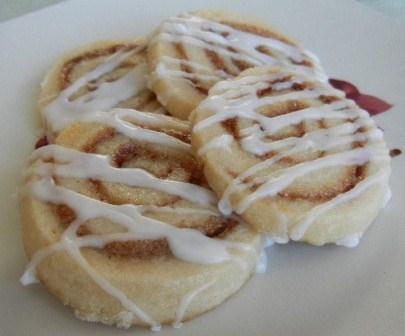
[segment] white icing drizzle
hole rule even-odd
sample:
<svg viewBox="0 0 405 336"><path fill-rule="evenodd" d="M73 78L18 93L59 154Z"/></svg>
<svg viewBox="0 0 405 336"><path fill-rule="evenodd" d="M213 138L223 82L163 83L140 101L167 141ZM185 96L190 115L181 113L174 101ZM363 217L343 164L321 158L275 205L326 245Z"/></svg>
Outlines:
<svg viewBox="0 0 405 336"><path fill-rule="evenodd" d="M161 59L152 75L149 78L149 86L152 87L153 82L158 78L175 78L191 80L195 80L211 82L212 85L221 80L226 79L232 77L223 70L212 69L202 64L188 60L182 59L172 58L174 57L163 56ZM167 99L161 95L158 97L162 104L167 103ZM185 66L193 70L192 72L188 72L181 70L182 66Z"/></svg>
<svg viewBox="0 0 405 336"><path fill-rule="evenodd" d="M151 326L150 330L153 332L157 332L161 331L162 327L161 325L156 325L158 326Z"/></svg>
<svg viewBox="0 0 405 336"><path fill-rule="evenodd" d="M269 158L252 166L235 178L226 188L218 205L220 211L224 214L229 214L234 210L240 215L253 204L264 197L274 197L297 179L312 172L328 167L362 165L372 161L389 160L388 152L382 141L382 132L374 126L374 122L365 111L356 106L352 101L345 99L343 93L332 88L328 84L310 81L311 87L298 91L284 91L293 87L294 83L303 83L309 79L299 73L281 71L277 73L245 77L234 80L222 81L212 88L210 97L201 103L200 108L214 112L210 116L197 122L193 128L193 132L197 132L232 118L247 119L253 121L253 125L240 130L239 144L242 150L253 155L264 155L273 151L279 152ZM302 221L293 228L291 238L295 240L302 239L309 227L318 216L338 205L357 197L365 190L375 184L385 182L390 171L382 171L361 181L351 190L342 194L327 202L313 208ZM327 104L323 104L272 117L266 116L257 111L264 106L294 100L318 99L321 95L338 97L339 100ZM308 120L320 120L323 119L343 120L339 125L324 129L318 129L308 132L303 137L291 137L269 142L266 138L286 128ZM332 151L326 155L317 159L303 162L271 173L264 177L253 177L256 173L271 167L285 157L307 151ZM223 134L210 139L198 154L202 155L214 148L229 148L229 144L233 141L228 133L224 144ZM231 206L230 198L234 192L245 190L258 185L256 189L237 203ZM269 88L270 82L273 95L258 97L256 91ZM284 242L288 241L287 223L285 223L285 237L271 237L277 241ZM350 145L355 142L368 142L372 143L363 147L353 149ZM336 153L332 150L342 147L347 149Z"/></svg>
<svg viewBox="0 0 405 336"><path fill-rule="evenodd" d="M265 73L267 74L251 75L247 75L236 79L223 81L216 84L215 87L215 93L219 95L220 94L224 94L226 98L230 99L239 97L249 93L253 93L258 90L267 88L270 84L267 82L277 81L286 77L286 73ZM297 77L296 82L298 83L302 82L302 78ZM292 76L289 73L288 76Z"/></svg>
<svg viewBox="0 0 405 336"><path fill-rule="evenodd" d="M243 213L253 203L265 197L278 195L276 194L285 189L294 181L298 178L320 169L337 166L341 166L362 165L369 161L372 156L374 160L381 160L386 159L385 152L377 150L371 146L369 147L359 148L335 154L331 154L312 161L308 161L283 169L281 173L277 171L263 179L259 178L254 180L252 184L258 181L264 182L257 190L246 197L237 205L235 211L239 214Z"/></svg>
<svg viewBox="0 0 405 336"><path fill-rule="evenodd" d="M216 78L216 80L221 79L227 79L231 77L229 74L222 70L215 69L211 69L211 68L200 63L199 63L184 59L179 59L167 56L162 56L162 60L166 65L185 66L193 68L193 70L198 71L203 75L206 74L217 77Z"/></svg>
<svg viewBox="0 0 405 336"><path fill-rule="evenodd" d="M208 142L207 144L201 147L198 151L198 155L200 156L204 155L213 149L217 148L221 148L230 151L230 145L233 141L233 136L226 134L217 137Z"/></svg>
<svg viewBox="0 0 405 336"><path fill-rule="evenodd" d="M80 194L66 188L55 185L51 178L44 178L39 181L32 184L32 192L43 201L50 202L56 204L65 204L73 209L78 216L76 230L79 225L89 219L104 217L127 228L130 235L123 235L121 239L119 235L112 236L108 239L124 240L143 239L155 239L166 238L174 255L178 258L185 261L202 264L209 264L220 263L230 259L230 255L227 251L228 245L238 249L238 245L232 245L226 244L219 240L208 238L203 234L196 230L188 229L180 229L165 223L142 215L137 206L129 204L121 205L112 205ZM100 242L105 244L105 240L95 240L92 236L89 240L81 240L84 244L97 247L100 247ZM65 232L64 237L74 231L75 226L71 225ZM69 242L73 239L70 237Z"/></svg>
<svg viewBox="0 0 405 336"><path fill-rule="evenodd" d="M373 175L369 176L358 183L355 187L348 191L344 193L340 194L331 200L324 203L320 205L313 207L306 215L292 230L290 235L292 240L299 240L303 237L310 226L319 216L341 204L346 203L360 196L363 192L377 184L381 184L386 183L390 173L390 169L385 169Z"/></svg>
<svg viewBox="0 0 405 336"><path fill-rule="evenodd" d="M236 99L231 100L225 95L215 95L204 101L199 107L215 111L221 111L197 123L193 128L194 133L200 131L217 123L236 117L249 119L259 122L261 126L265 129L266 135L270 135L287 126L299 123L304 119L337 118L350 118L354 113L338 111L333 111L337 104L326 105L320 109L316 107L307 108L302 112L305 116L296 116L302 111L298 111L272 118L267 117L254 111L259 107L291 100L306 99L312 99L324 94L335 94L343 98L342 91L332 90L328 87L319 87L321 88L309 89L285 93L280 95L268 96L261 98L257 98L255 94L248 94ZM291 87L295 82L289 81Z"/></svg>
<svg viewBox="0 0 405 336"><path fill-rule="evenodd" d="M172 324L174 328L180 328L183 324L182 322L184 318L184 316L188 308L194 299L203 292L214 284L214 283L218 280L214 279L197 288L193 290L183 297L182 301L181 301L177 311L176 310L176 315L175 320Z"/></svg>
<svg viewBox="0 0 405 336"><path fill-rule="evenodd" d="M258 260L256 264L256 273L262 274L266 272L267 268L267 263L268 263L266 251L264 247L263 247L259 255Z"/></svg>
<svg viewBox="0 0 405 336"><path fill-rule="evenodd" d="M159 328L160 324L155 321L132 301L121 291L109 283L105 278L100 276L90 265L82 255L79 248L74 246L69 246L71 247L65 249L68 254L81 266L98 286L111 295L120 301L124 308L125 308L132 312L140 319L151 326L151 328Z"/></svg>
<svg viewBox="0 0 405 336"><path fill-rule="evenodd" d="M155 112L143 112L145 111L140 112L133 109L115 108L111 111L115 111L120 117L124 118L128 118L129 121L137 123L137 122L141 123L146 126L156 127L161 128L171 127L175 128L179 128L180 125L184 131L189 131L189 124L181 120L173 118L174 117L159 114L158 116Z"/></svg>
<svg viewBox="0 0 405 336"><path fill-rule="evenodd" d="M213 81L214 83L224 78L229 78L229 76L223 76L222 73L218 76L218 72L211 74L205 74L193 72L187 72L180 70L176 70L169 68L161 61L156 68L155 73L162 77L170 78L175 77L186 79L192 79L190 80L196 79L204 81ZM180 64L193 64L193 62L182 60Z"/></svg>
<svg viewBox="0 0 405 336"><path fill-rule="evenodd" d="M352 248L356 247L358 245L363 234L362 232L356 232L343 239L337 241L336 244L336 245L345 247Z"/></svg>
<svg viewBox="0 0 405 336"><path fill-rule="evenodd" d="M350 122L325 129L321 129L310 132L301 137L293 137L271 142L267 142L260 140L267 135L257 126L242 130L244 137L241 141L241 148L248 152L260 156L272 151L279 151L299 146L301 150L313 148L320 150L325 150L342 145L349 144L354 141L365 141L369 139L380 139L383 133L378 129L374 129L366 132L354 134L359 128L368 125L370 118L366 119L359 119L355 122Z"/></svg>
<svg viewBox="0 0 405 336"><path fill-rule="evenodd" d="M36 268L39 263L45 258L51 254L58 251L63 250L64 246L61 242L50 245L50 246L41 249L34 254L26 268L23 274L20 278L20 281L24 286L35 283L38 283L39 281L36 274Z"/></svg>
<svg viewBox="0 0 405 336"><path fill-rule="evenodd" d="M319 60L314 54L300 47L289 44L276 38L266 37L236 29L230 26L223 24L204 18L187 14L179 17L172 17L165 21L161 26L160 30L151 43L155 43L159 40L167 41L171 43L182 43L212 51L222 56L227 56L232 59L249 63L254 66L262 66L267 64L286 66L304 73L309 74L326 82L327 77L320 65ZM161 72L162 68L157 71L157 75L190 78L190 74L180 70L173 72ZM271 56L260 51L260 48L266 48L273 52ZM204 75L196 74L192 78L204 80ZM295 64L295 63L310 62L311 66ZM161 65L166 62L162 59Z"/></svg>
<svg viewBox="0 0 405 336"><path fill-rule="evenodd" d="M264 248L266 248L274 245L275 242L273 238L269 235L263 235L264 243Z"/></svg>
<svg viewBox="0 0 405 336"><path fill-rule="evenodd" d="M215 204L216 199L212 192L209 190L193 184L157 178L153 175L142 169L134 168L116 168L111 165L111 158L105 155L86 153L67 148L57 145L49 145L41 148L34 152L33 160L40 158L44 160L54 159L58 162L42 162L38 165L34 165L31 169L32 172L43 177L49 176L52 174L63 177L74 177L86 179L90 178L99 180L125 184L129 186L148 188L162 191L205 206Z"/></svg>
<svg viewBox="0 0 405 336"><path fill-rule="evenodd" d="M152 212L157 213L155 212L166 213L176 213L180 214L197 215L199 215L220 216L220 213L214 208L205 209L197 208L181 208L175 207L177 208L167 207L163 206L163 207L152 206L138 205L138 210L142 213Z"/></svg>
<svg viewBox="0 0 405 336"><path fill-rule="evenodd" d="M384 198L383 204L383 208L385 208L391 199L392 197L392 192L391 188L388 187Z"/></svg>
<svg viewBox="0 0 405 336"><path fill-rule="evenodd" d="M161 126L154 121L152 116L148 115L142 115L142 112L131 109L120 109L114 109L108 112L92 111L84 112L77 116L73 116L72 114L64 114L65 118L63 118L58 122L62 129L74 122L90 122L99 123L113 128L120 133L132 139L157 144L163 145L187 152L191 152L190 145L174 137L161 132L152 130L138 126L133 123L140 122L153 125L154 126Z"/></svg>
<svg viewBox="0 0 405 336"><path fill-rule="evenodd" d="M121 102L134 96L146 88L146 81L147 67L146 63L137 64L133 69L123 76L111 82L104 82L95 89L73 100L70 97L80 89L85 86L90 82L95 80L117 68L121 63L139 51L144 46L140 46L130 51L125 52L119 51L108 58L105 62L76 80L76 81L58 94L44 109L44 117L49 126L52 131L57 132L61 130L68 124L80 116L81 113L99 110L108 110L114 107Z"/></svg>

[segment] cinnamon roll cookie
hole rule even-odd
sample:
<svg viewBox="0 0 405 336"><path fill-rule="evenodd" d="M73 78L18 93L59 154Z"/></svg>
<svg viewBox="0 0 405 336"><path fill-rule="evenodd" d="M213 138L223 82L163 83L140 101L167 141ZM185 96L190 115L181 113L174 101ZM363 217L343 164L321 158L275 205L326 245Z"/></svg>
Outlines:
<svg viewBox="0 0 405 336"><path fill-rule="evenodd" d="M334 89L326 83L316 80L301 73L283 68L265 67L247 70L235 79L219 82L210 90L210 94L192 114L192 142L193 148L204 164L204 172L210 186L220 198L219 207L222 213L229 214L234 211L259 232L269 233L275 240L282 242L290 240L301 241L316 245L335 243L351 246L356 244L361 236L380 210L388 193L388 179L390 172L390 161L382 133L366 111L362 110L351 100L346 99L343 92Z"/></svg>
<svg viewBox="0 0 405 336"><path fill-rule="evenodd" d="M216 209L217 200L213 193L206 188L199 164L190 151L189 138L189 124L167 116L125 109L117 109L107 113L87 113L87 120L70 125L57 136L54 144L39 148L34 153L27 173L26 188L22 201L23 239L26 252L31 260L21 280L24 285L35 282L37 278L62 302L72 307L79 318L90 321L98 321L123 327L138 325L159 329L161 323L173 323L176 327L182 322L215 307L239 289L255 270L263 243L261 237L234 218L221 216Z"/></svg>
<svg viewBox="0 0 405 336"><path fill-rule="evenodd" d="M147 67L146 62L146 45L143 39L135 40L109 41L99 41L74 50L62 56L50 70L41 85L41 91L39 101L39 108L47 133L52 137L81 115L96 110L102 110L107 111L114 107L122 107L165 114L166 112L157 101L155 96L146 86ZM67 112L62 116L61 111Z"/></svg>
<svg viewBox="0 0 405 336"><path fill-rule="evenodd" d="M186 120L190 113L207 94L209 89L217 82L237 75L242 71L248 68L270 64L298 68L302 71L321 78L326 78L315 56L301 47L293 40L277 32L266 24L261 23L257 18L250 18L234 14L216 11L203 11L194 13L181 15L167 19L163 22L150 42L148 49L148 63L151 74L150 79L150 87L156 93L159 100L172 115Z"/></svg>

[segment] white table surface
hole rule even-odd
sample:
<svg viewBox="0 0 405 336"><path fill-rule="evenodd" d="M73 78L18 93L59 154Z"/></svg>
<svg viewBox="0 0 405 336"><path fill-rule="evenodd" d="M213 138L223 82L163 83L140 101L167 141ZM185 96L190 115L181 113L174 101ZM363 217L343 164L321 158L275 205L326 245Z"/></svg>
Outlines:
<svg viewBox="0 0 405 336"><path fill-rule="evenodd" d="M31 12L67 0L0 0L0 22L14 18ZM367 6L371 7L378 11L399 21L405 22L405 0L355 0Z"/></svg>

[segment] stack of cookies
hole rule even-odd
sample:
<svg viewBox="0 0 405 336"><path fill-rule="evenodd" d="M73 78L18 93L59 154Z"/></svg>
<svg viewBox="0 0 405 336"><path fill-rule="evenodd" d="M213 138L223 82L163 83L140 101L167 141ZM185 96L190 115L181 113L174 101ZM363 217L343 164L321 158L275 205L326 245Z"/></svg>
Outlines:
<svg viewBox="0 0 405 336"><path fill-rule="evenodd" d="M213 308L238 291L254 272L264 270L265 256L263 249L269 241L285 243L291 240L317 245L330 244L354 246L382 208L389 192L390 160L381 132L367 113L329 84L317 58L294 41L258 20L224 12L204 11L184 14L165 20L148 40L99 41L65 54L51 69L40 86L39 109L46 137L32 154L21 201L24 246L30 261L21 280L24 285L39 280L64 303L72 307L79 318L124 327L139 325L158 330L163 323L179 327L182 322Z"/></svg>

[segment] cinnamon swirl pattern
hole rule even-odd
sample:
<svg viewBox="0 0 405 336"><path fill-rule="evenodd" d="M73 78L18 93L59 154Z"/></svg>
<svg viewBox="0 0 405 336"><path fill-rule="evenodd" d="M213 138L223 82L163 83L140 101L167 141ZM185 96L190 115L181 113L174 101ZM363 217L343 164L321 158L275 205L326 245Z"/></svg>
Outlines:
<svg viewBox="0 0 405 336"><path fill-rule="evenodd" d="M155 96L146 86L147 75L146 54L146 42L142 39L135 40L109 41L101 41L90 44L65 54L49 71L41 85L41 92L39 100L39 107L43 123L50 138L51 138L72 122L85 114L96 110L107 111L115 107L132 108L142 111L149 111L163 114L167 113L157 101Z"/></svg>
<svg viewBox="0 0 405 336"><path fill-rule="evenodd" d="M279 65L298 69L313 76L327 80L316 56L301 47L297 43L257 20L215 11L204 11L191 14L185 14L165 20L160 27L150 43L148 50L148 63L151 74L150 79L150 86L170 114L183 119L187 119L190 113L207 94L209 89L217 82L237 75L242 71L248 68L266 65Z"/></svg>
<svg viewBox="0 0 405 336"><path fill-rule="evenodd" d="M24 245L31 260L21 280L24 285L35 282L37 278L54 294L67 304L73 307L77 316L83 320L98 321L123 327L134 325L148 326L155 330L159 329L161 323L172 323L178 327L181 322L216 306L239 289L259 263L263 242L260 235L250 230L233 217L226 218L217 213L215 195L207 189L198 163L190 152L188 124L166 116L126 109L119 109L94 115L90 121L72 124L58 135L54 144L39 148L32 155L30 168L27 172L27 184L22 203Z"/></svg>
<svg viewBox="0 0 405 336"><path fill-rule="evenodd" d="M192 146L203 161L205 175L210 185L220 198L219 207L222 213L227 214L235 211L259 232L269 233L276 241L285 242L289 240L302 241L317 245L332 243L355 245L365 230L376 216L388 192L389 163L390 159L380 131L366 111L362 110L352 101L345 98L343 92L334 89L326 83L307 76L299 72L280 68L269 67L245 70L237 79L220 82L212 88L209 95L193 113Z"/></svg>

